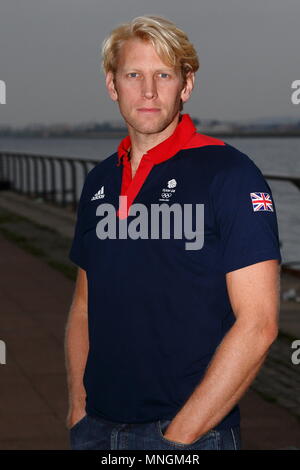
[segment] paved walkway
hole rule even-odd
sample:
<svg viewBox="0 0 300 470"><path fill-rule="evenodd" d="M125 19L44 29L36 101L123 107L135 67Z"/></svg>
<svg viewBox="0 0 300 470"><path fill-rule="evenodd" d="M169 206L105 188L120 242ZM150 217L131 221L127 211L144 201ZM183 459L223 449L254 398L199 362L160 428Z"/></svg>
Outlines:
<svg viewBox="0 0 300 470"><path fill-rule="evenodd" d="M0 288L1 318L0 339L5 341L7 349L6 365L0 365L1 386L0 391L0 449L68 449L68 434L64 424L67 411L67 393L63 345L64 329L73 291L74 283L40 259L29 254L0 235L0 268L2 273ZM263 399L251 388L241 400L243 449L278 449L294 447L300 447L300 432L299 421L285 409Z"/></svg>

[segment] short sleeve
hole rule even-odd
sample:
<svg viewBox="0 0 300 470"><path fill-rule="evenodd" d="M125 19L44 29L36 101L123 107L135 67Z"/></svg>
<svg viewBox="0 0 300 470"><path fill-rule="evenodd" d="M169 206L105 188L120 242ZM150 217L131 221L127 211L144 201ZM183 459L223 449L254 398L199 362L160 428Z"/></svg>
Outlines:
<svg viewBox="0 0 300 470"><path fill-rule="evenodd" d="M83 235L83 214L84 202L85 184L84 184L78 205L77 213L77 217L72 244L68 255L70 260L83 269L87 271L85 252L84 254L83 238L82 233Z"/></svg>
<svg viewBox="0 0 300 470"><path fill-rule="evenodd" d="M281 263L281 258L276 209L271 189L260 170L250 158L243 153L240 159L218 173L214 177L211 194L216 226L220 241L220 257L221 269L225 273L239 269L265 260L276 259Z"/></svg>

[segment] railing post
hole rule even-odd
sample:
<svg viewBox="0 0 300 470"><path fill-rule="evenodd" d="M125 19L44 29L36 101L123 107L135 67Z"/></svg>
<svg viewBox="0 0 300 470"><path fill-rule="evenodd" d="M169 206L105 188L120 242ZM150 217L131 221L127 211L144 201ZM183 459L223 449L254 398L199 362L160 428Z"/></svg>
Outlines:
<svg viewBox="0 0 300 470"><path fill-rule="evenodd" d="M33 189L34 187L34 196L37 197L38 197L39 192L38 181L38 158L37 156L33 156L34 171L33 172L34 184Z"/></svg>
<svg viewBox="0 0 300 470"><path fill-rule="evenodd" d="M49 159L51 171L51 200L54 204L56 201L56 189L55 170L55 163L57 159L53 157Z"/></svg>
<svg viewBox="0 0 300 470"><path fill-rule="evenodd" d="M72 183L71 187L72 193L72 207L74 211L76 210L77 202L76 196L77 186L76 169L74 160L70 159L68 159L71 169L71 179Z"/></svg>
<svg viewBox="0 0 300 470"><path fill-rule="evenodd" d="M0 190L7 190L11 188L11 184L9 179L5 176L4 165L4 160L6 160L6 167L7 165L7 155L4 153L0 153Z"/></svg>
<svg viewBox="0 0 300 470"><path fill-rule="evenodd" d="M47 157L39 156L39 159L41 163L42 169L42 196L44 200L47 200L47 188L46 167L47 169L46 165Z"/></svg>
<svg viewBox="0 0 300 470"><path fill-rule="evenodd" d="M27 177L26 186L26 193L29 197L31 193L31 177L30 166L31 158L29 155L28 158L25 158L26 166L26 179Z"/></svg>
<svg viewBox="0 0 300 470"><path fill-rule="evenodd" d="M61 170L61 185L62 189L61 190L62 193L61 204L63 207L66 205L66 183L65 178L66 180L65 169L64 161L63 159L59 159L60 166Z"/></svg>

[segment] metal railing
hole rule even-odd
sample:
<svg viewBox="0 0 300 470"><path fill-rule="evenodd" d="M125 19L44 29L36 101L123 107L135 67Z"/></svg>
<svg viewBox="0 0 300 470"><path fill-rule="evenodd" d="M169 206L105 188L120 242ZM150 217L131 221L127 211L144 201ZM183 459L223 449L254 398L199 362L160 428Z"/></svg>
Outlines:
<svg viewBox="0 0 300 470"><path fill-rule="evenodd" d="M11 152L0 152L0 185L3 189L7 188L31 197L40 197L44 200L65 207L71 204L72 209L76 211L82 185L89 171L99 162L95 160L87 160L64 157Z"/></svg>
<svg viewBox="0 0 300 470"><path fill-rule="evenodd" d="M3 151L0 153L0 189L11 189L16 192L35 198L41 198L46 202L50 202L63 207L69 207L76 212L83 183L88 173L99 161L91 159L86 160L73 158ZM264 174L264 179L283 181L291 183L300 191L300 177L294 177ZM300 261L293 262L299 266ZM287 268L295 271L292 267Z"/></svg>
<svg viewBox="0 0 300 470"><path fill-rule="evenodd" d="M277 180L289 182L293 184L300 190L300 177L294 177L284 176L272 175L264 174L264 178L267 179L273 180Z"/></svg>
<svg viewBox="0 0 300 470"><path fill-rule="evenodd" d="M23 153L2 151L0 154L0 185L14 190L14 191L34 197L41 197L45 200L63 206L71 204L75 211L77 207L82 185L88 173L99 161L91 159L79 159L68 157L63 157ZM265 179L284 181L292 183L300 190L300 177L294 177L264 174Z"/></svg>

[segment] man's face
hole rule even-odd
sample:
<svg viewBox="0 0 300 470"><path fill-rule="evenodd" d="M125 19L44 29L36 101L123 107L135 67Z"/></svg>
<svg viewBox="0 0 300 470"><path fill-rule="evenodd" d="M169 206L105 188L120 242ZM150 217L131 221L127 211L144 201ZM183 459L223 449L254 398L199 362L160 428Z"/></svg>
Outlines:
<svg viewBox="0 0 300 470"><path fill-rule="evenodd" d="M159 57L151 43L136 39L130 39L124 43L119 54L118 66L115 76L110 72L106 75L106 84L111 98L119 104L120 111L127 124L136 131L143 134L149 134L158 133L162 131L177 118L180 108L180 100L187 101L192 91L194 80L194 75L190 73L184 85L180 70L165 64Z"/></svg>

